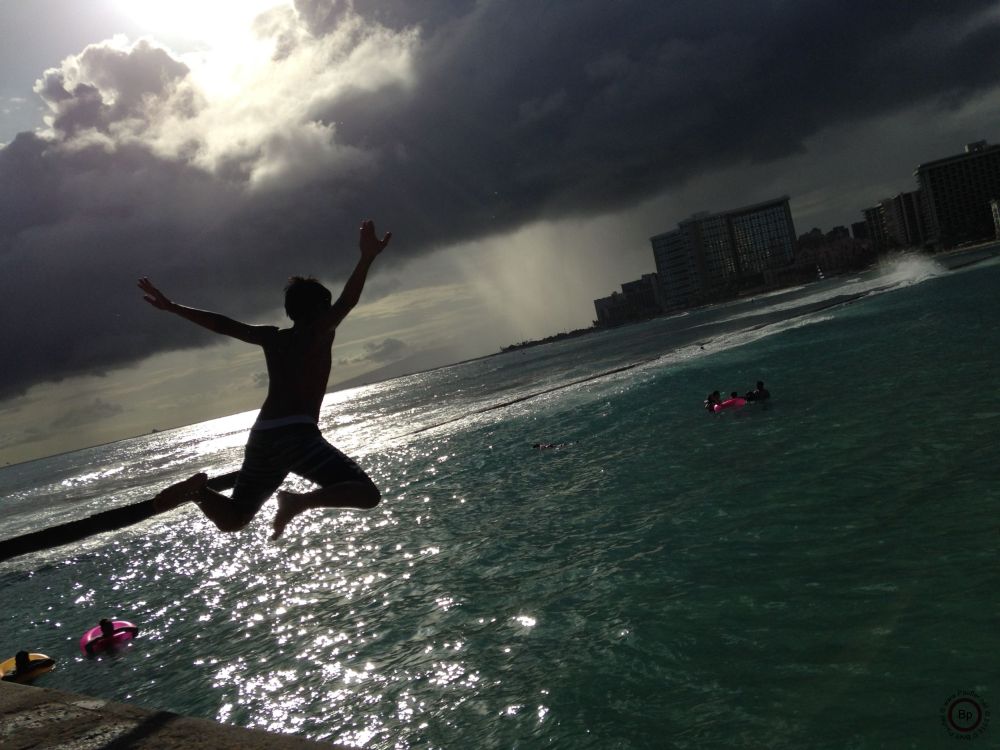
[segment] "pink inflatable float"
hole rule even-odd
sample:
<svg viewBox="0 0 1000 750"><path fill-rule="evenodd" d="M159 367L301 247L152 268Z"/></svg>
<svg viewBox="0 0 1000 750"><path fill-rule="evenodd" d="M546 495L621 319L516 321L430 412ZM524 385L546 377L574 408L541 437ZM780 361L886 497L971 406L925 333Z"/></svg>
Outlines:
<svg viewBox="0 0 1000 750"><path fill-rule="evenodd" d="M79 642L81 651L86 655L93 655L109 649L117 647L134 638L138 633L138 627L127 621L102 619L99 624L84 633Z"/></svg>
<svg viewBox="0 0 1000 750"><path fill-rule="evenodd" d="M736 408L740 408L746 405L747 401L741 397L736 397L734 398L730 398L725 400L720 403L714 405L713 411L717 413L727 410Z"/></svg>

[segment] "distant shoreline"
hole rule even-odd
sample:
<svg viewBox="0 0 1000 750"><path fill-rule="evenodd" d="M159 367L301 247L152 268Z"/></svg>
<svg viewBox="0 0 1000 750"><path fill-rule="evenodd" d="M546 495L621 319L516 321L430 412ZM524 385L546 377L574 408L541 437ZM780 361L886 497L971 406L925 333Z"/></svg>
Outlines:
<svg viewBox="0 0 1000 750"><path fill-rule="evenodd" d="M606 329L595 326L591 326L586 328L575 329L571 331L554 334L541 339L529 340L505 346L501 346L499 354L519 350L557 341L574 338Z"/></svg>
<svg viewBox="0 0 1000 750"><path fill-rule="evenodd" d="M628 321L615 326L607 327L592 326L552 335L541 339L529 340L501 347L499 353L503 353L525 349L544 344L629 325L663 317L668 317L740 299L741 294L734 297L715 301L667 312L637 320ZM842 273L828 274L827 279L850 273L869 271L877 267L880 261L896 252L906 253L915 252L932 259L989 251L991 255L973 259L964 263L948 266L948 270L954 270L979 263L1000 252L1000 238L971 246L946 250L935 253L920 249L893 251L887 252L865 267ZM768 290L756 290L745 292L749 296L763 292L780 292L784 289L794 288L795 284Z"/></svg>

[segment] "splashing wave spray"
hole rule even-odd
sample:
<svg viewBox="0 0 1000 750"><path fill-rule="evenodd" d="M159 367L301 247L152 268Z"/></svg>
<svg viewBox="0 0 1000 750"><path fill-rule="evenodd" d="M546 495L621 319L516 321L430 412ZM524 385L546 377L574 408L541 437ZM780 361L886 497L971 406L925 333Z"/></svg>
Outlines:
<svg viewBox="0 0 1000 750"><path fill-rule="evenodd" d="M918 283L943 274L947 272L946 268L929 256L919 252L905 251L887 255L880 260L878 268L880 280L892 282L903 285Z"/></svg>

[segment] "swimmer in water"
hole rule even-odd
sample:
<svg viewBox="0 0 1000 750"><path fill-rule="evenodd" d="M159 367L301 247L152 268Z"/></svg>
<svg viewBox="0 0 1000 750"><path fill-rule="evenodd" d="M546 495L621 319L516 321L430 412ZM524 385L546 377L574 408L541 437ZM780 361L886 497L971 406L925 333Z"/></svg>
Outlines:
<svg viewBox="0 0 1000 750"><path fill-rule="evenodd" d="M721 402L721 397L720 393L717 389L708 395L704 402L704 406L707 411L712 412L714 411L714 406Z"/></svg>
<svg viewBox="0 0 1000 750"><path fill-rule="evenodd" d="M46 667L52 667L56 661L50 658L36 659L32 660L29 652L23 650L17 652L14 657L15 665L14 669L0 676L3 681L14 682L18 682L24 680L33 670L37 670Z"/></svg>
<svg viewBox="0 0 1000 750"><path fill-rule="evenodd" d="M744 398L749 402L754 402L767 400L770 396L770 394L764 386L763 381L757 381L756 389L748 392L747 393Z"/></svg>
<svg viewBox="0 0 1000 750"><path fill-rule="evenodd" d="M113 648L115 644L114 637L117 633L125 632L131 633L134 638L138 633L138 627L134 626L120 626L116 627L111 619L103 618L99 621L99 625L102 635L86 643L85 649L89 655L93 655L98 646L103 643L108 649Z"/></svg>

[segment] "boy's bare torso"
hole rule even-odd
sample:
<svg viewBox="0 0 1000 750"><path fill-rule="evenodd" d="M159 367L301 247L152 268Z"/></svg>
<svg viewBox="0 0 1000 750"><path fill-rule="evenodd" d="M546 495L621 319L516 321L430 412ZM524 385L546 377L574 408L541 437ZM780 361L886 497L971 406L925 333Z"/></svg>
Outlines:
<svg viewBox="0 0 1000 750"><path fill-rule="evenodd" d="M269 380L268 393L258 417L262 420L304 415L318 420L319 413L326 391L332 363L331 350L335 335L333 331L318 331L313 327L307 325L288 329L274 329L265 339L262 345L267 365Z"/></svg>

